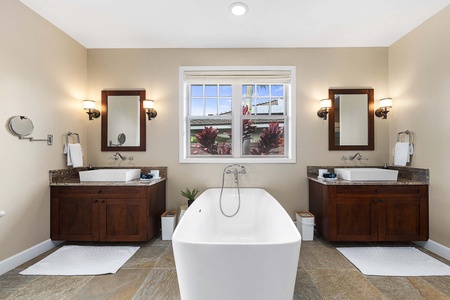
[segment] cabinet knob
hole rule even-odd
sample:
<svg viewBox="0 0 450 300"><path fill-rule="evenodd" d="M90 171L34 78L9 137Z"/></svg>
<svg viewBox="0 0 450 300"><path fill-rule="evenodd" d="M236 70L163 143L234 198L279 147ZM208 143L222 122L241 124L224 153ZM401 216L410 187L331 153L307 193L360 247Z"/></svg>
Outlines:
<svg viewBox="0 0 450 300"><path fill-rule="evenodd" d="M105 203L105 200L102 200L101 203Z"/></svg>
<svg viewBox="0 0 450 300"><path fill-rule="evenodd" d="M384 199L381 199L378 201L383 202L384 202Z"/></svg>
<svg viewBox="0 0 450 300"><path fill-rule="evenodd" d="M102 193L102 190L99 190L98 193Z"/></svg>
<svg viewBox="0 0 450 300"><path fill-rule="evenodd" d="M93 202L96 203L99 201L95 199Z"/></svg>

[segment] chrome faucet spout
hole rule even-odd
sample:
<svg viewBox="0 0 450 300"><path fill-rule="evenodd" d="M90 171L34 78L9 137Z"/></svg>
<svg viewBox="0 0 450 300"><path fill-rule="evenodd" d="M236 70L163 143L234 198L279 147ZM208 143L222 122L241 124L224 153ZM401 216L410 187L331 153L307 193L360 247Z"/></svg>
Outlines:
<svg viewBox="0 0 450 300"><path fill-rule="evenodd" d="M236 184L238 181L238 177L239 173L237 169L234 169L234 180Z"/></svg>
<svg viewBox="0 0 450 300"><path fill-rule="evenodd" d="M357 153L353 156L351 156L350 155L349 160L354 160L356 157L359 161L360 160L362 156L359 152Z"/></svg>

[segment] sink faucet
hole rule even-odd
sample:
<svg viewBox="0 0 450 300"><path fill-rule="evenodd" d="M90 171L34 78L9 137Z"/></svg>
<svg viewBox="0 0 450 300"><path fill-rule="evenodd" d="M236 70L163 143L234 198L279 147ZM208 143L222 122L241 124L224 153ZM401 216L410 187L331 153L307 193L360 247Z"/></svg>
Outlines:
<svg viewBox="0 0 450 300"><path fill-rule="evenodd" d="M118 152L116 152L113 157L109 157L109 159L118 160L119 160L119 158L122 160L133 160L135 159L131 156L129 157L123 156Z"/></svg>
<svg viewBox="0 0 450 300"><path fill-rule="evenodd" d="M354 160L356 158L357 160L361 160L362 156L359 152L357 153L353 156L351 156L350 155L349 160Z"/></svg>

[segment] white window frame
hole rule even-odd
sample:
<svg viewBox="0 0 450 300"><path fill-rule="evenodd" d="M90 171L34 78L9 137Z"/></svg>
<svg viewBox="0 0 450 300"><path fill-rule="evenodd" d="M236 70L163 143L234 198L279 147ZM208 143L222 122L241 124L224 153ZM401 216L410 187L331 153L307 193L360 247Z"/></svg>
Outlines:
<svg viewBox="0 0 450 300"><path fill-rule="evenodd" d="M203 67L195 66L184 66L179 68L179 163L296 163L296 70L294 66L258 66L254 67L244 66L233 67L215 66L207 66ZM242 142L242 138L241 127L242 104L241 101L241 90L235 88L233 82L219 82L215 79L212 79L211 83L224 83L233 84L232 123L232 130L233 134L232 145L232 156L216 155L209 155L189 156L190 136L188 121L189 105L189 84L196 83L201 84L208 83L210 74L225 72L232 75L233 71L254 74L269 72L276 78L278 72L282 74L290 73L290 80L288 87L285 91L286 111L286 124L284 133L286 146L284 157L251 155L241 156ZM205 77L196 82L186 80L186 76L189 72L206 73ZM273 84L277 84L274 80Z"/></svg>

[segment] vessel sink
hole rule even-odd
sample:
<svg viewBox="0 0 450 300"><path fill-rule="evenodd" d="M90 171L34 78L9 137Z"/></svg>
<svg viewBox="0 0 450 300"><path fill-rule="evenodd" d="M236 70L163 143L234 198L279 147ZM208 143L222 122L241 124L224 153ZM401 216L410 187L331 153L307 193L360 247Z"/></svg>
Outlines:
<svg viewBox="0 0 450 300"><path fill-rule="evenodd" d="M79 171L80 181L128 181L140 178L141 173L141 169L96 169L98 170Z"/></svg>
<svg viewBox="0 0 450 300"><path fill-rule="evenodd" d="M334 170L338 178L341 178L345 180L354 181L396 181L398 177L398 171L396 170L385 169L375 168L335 168Z"/></svg>

